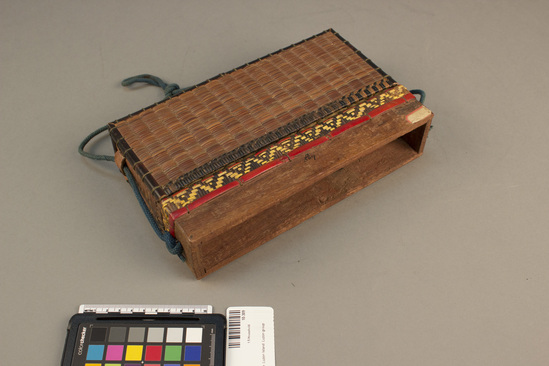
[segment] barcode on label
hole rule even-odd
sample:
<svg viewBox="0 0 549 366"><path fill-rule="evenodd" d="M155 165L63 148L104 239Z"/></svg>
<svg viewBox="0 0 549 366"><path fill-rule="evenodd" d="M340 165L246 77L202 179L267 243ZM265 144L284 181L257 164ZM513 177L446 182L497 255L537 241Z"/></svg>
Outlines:
<svg viewBox="0 0 549 366"><path fill-rule="evenodd" d="M229 310L228 325L228 348L240 348L241 344L240 342L241 338L241 310Z"/></svg>
<svg viewBox="0 0 549 366"><path fill-rule="evenodd" d="M226 312L227 323L226 362L226 366L275 366L274 316L274 311L272 307L258 306L239 306L237 307L229 307Z"/></svg>

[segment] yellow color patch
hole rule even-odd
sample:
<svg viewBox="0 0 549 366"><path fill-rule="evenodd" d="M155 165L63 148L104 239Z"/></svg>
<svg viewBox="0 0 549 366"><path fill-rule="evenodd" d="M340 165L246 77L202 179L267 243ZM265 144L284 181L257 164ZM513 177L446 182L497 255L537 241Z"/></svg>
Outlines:
<svg viewBox="0 0 549 366"><path fill-rule="evenodd" d="M128 345L127 347L125 360L128 361L141 361L142 358L143 346L139 345Z"/></svg>

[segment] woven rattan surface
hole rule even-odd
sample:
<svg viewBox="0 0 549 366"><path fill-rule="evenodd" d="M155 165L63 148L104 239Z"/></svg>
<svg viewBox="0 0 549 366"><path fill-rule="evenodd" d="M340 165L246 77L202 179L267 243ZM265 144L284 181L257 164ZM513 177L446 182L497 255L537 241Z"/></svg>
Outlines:
<svg viewBox="0 0 549 366"><path fill-rule="evenodd" d="M209 174L317 120L394 84L394 80L388 76L335 32L330 30L206 81L181 94L110 124L110 130L115 146L124 156L148 189L157 198L164 197Z"/></svg>

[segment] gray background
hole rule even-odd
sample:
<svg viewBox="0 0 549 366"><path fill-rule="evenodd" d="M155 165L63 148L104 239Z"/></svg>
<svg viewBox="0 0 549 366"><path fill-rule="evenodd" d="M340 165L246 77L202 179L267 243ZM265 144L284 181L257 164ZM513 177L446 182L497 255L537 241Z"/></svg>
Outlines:
<svg viewBox="0 0 549 366"><path fill-rule="evenodd" d="M549 361L549 226L548 117L549 1L522 1L228 1L0 1L0 147L1 303L0 352L3 365L32 364L55 365L60 362L67 322L80 303L212 304L218 312L232 305L269 305L275 308L276 354L278 365L546 365ZM403 85L427 90L426 105L436 113L424 156L206 278L196 282L189 269L164 249L144 218L127 184L112 164L86 161L76 153L76 146L91 130L162 99L161 90L153 87L122 88L118 82L129 76L149 72L181 85L191 85L332 27ZM110 140L105 136L92 146L92 151L111 153Z"/></svg>

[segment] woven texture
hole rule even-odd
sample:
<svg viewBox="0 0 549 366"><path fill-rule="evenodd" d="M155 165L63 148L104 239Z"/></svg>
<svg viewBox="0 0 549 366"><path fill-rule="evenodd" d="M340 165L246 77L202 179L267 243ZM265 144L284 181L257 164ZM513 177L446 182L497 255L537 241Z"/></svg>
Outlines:
<svg viewBox="0 0 549 366"><path fill-rule="evenodd" d="M109 124L110 133L115 147L127 160L152 211L160 199L167 197L222 168L239 160L319 120L335 113L396 84L392 78L387 75L334 31L329 30L313 37L208 80L183 93L119 120Z"/></svg>

